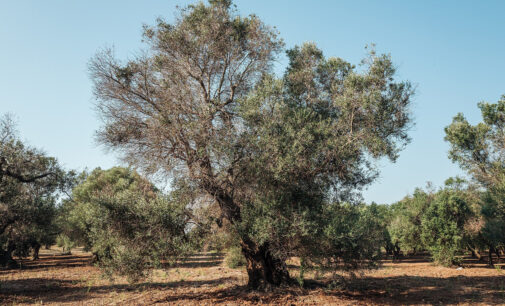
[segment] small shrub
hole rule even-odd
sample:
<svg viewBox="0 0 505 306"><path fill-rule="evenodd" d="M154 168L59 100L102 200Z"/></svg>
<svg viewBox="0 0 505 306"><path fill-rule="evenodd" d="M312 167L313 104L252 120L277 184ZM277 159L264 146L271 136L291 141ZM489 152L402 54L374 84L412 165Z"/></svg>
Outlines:
<svg viewBox="0 0 505 306"><path fill-rule="evenodd" d="M228 251L228 252L225 259L226 265L230 268L236 269L237 268L242 267L246 265L246 260L241 251L240 247L231 247Z"/></svg>

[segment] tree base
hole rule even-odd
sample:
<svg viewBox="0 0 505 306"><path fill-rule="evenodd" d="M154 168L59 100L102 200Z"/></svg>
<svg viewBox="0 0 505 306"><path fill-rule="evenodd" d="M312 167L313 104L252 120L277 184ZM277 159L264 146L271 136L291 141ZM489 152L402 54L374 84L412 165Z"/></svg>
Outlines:
<svg viewBox="0 0 505 306"><path fill-rule="evenodd" d="M284 260L274 257L268 249L268 245L266 244L259 247L250 241L246 242L242 241L242 251L247 261L248 287L253 290L269 291L276 287L285 285L289 286L295 282L291 279Z"/></svg>

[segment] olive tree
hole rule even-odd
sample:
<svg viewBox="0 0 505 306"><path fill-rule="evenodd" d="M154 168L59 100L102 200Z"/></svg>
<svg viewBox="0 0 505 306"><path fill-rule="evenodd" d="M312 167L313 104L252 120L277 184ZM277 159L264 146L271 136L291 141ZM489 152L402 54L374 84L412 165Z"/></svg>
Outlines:
<svg viewBox="0 0 505 306"><path fill-rule="evenodd" d="M393 161L408 140L407 131L410 125L409 106L413 90L409 82L396 82L394 66L389 55L378 55L372 50L358 68L340 58L326 58L314 44L305 44L287 51L289 64L282 79L271 75L272 65L284 46L275 29L265 24L256 16L239 17L228 0L212 0L208 5L200 3L183 8L173 24L160 19L155 26L144 26L144 36L149 48L136 58L123 63L115 58L111 50L100 51L89 64L97 102L97 110L103 121L103 126L98 133L99 142L121 154L127 162L140 168L147 173L163 173L177 181L184 181L200 192L214 199L221 214L238 234L242 251L246 259L250 287L257 288L285 283L290 280L285 261L286 257L306 252L303 242L324 225L323 215L332 201L349 200L359 189L373 181L377 173L374 161L385 156Z"/></svg>
<svg viewBox="0 0 505 306"><path fill-rule="evenodd" d="M497 248L505 252L505 203L504 199L505 193L505 95L496 103L482 102L478 104L482 115L483 121L475 125L470 124L461 113L457 114L450 125L445 128L446 135L445 140L450 143L449 157L463 169L467 171L471 176L485 191L482 197L482 208L481 213L485 220L485 224L481 231L482 238L489 249L489 262L492 266L492 252L498 253Z"/></svg>
<svg viewBox="0 0 505 306"><path fill-rule="evenodd" d="M65 203L64 208L65 214L61 216L60 224L63 230L63 234L77 244L82 245L93 253L97 264L107 276L112 277L116 274L125 276L132 282L142 279L151 268L160 267L163 260L169 260L182 255L191 249L192 243L190 239L191 227L188 227L190 215L185 211L189 198L179 190L173 192L167 196L162 194L147 180L131 169L115 167L107 170L95 169L79 184L72 190L72 200Z"/></svg>
<svg viewBox="0 0 505 306"><path fill-rule="evenodd" d="M471 215L471 211L469 206L462 191L447 188L437 192L427 208L425 213L422 217L422 232L421 237L426 247L430 252L436 262L445 266L456 265L460 264L461 259L456 255L465 249L465 231L464 227Z"/></svg>
<svg viewBox="0 0 505 306"><path fill-rule="evenodd" d="M29 251L33 250L35 260L38 256L38 251L42 244L51 244L58 232L53 223L56 212L56 203L62 180L64 176L55 158L46 156L42 151L28 146L20 140L15 129L15 125L10 116L3 116L0 121L0 265L15 265L12 255L27 256Z"/></svg>
<svg viewBox="0 0 505 306"><path fill-rule="evenodd" d="M391 236L391 240L393 245L393 252L396 260L398 259L401 253L404 252L414 254L418 251L424 250L425 247L421 238L422 219L426 211L433 199L433 193L422 190L424 189L417 188L412 195L406 197L400 201L392 205L392 216L391 221L388 225L388 230Z"/></svg>

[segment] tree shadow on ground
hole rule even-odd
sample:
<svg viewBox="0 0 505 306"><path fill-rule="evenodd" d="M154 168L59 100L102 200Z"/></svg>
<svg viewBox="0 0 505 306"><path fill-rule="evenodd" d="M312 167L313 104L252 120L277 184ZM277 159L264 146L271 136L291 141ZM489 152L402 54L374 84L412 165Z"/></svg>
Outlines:
<svg viewBox="0 0 505 306"><path fill-rule="evenodd" d="M6 268L0 269L0 274L6 274L21 270L45 270L43 269L62 267L66 268L87 266L91 264L91 256L60 255L41 255L38 260L33 260L26 258L19 259L19 258L16 259L17 267Z"/></svg>
<svg viewBox="0 0 505 306"><path fill-rule="evenodd" d="M176 281L164 282L149 282L134 284L91 285L81 281L44 278L34 278L2 281L0 284L0 304L4 301L8 301L15 297L16 299L27 300L41 299L45 302L61 303L78 302L82 302L90 299L97 295L106 295L112 292L121 293L121 292L159 290L178 288L196 288L204 286L212 287L231 282L238 281L233 277L225 277L211 280Z"/></svg>
<svg viewBox="0 0 505 306"><path fill-rule="evenodd" d="M419 304L456 304L463 303L472 304L476 303L497 304L505 302L505 272L499 275L487 276L467 276L433 277L406 275L400 276L366 276L343 280L337 283L330 280L318 281L307 281L304 290L296 286L276 289L268 293L250 291L246 286L239 286L242 282L235 277L224 277L208 280L157 282L147 282L134 285L122 284L94 285L92 280L38 278L8 279L0 281L0 304L16 302L33 302L40 301L58 303L81 303L97 298L108 297L111 293L134 292L162 291L161 299L159 295L149 302L158 303L172 303L180 300L190 304L207 303L270 303L281 304L296 301L303 303L312 299L316 296L330 298L334 297L357 304L402 304L406 305ZM41 258L40 262L27 262L23 269L31 270L55 267L71 267L77 265L88 265L90 256L73 256L49 256ZM218 266L223 261L224 255L204 253L190 256L180 261L174 266L192 268ZM17 273L15 269L4 272ZM423 258L414 258L411 260L423 260Z"/></svg>
<svg viewBox="0 0 505 306"><path fill-rule="evenodd" d="M270 292L264 292L252 291L246 286L237 285L230 288L221 289L211 292L176 294L165 297L154 302L155 303L173 303L181 300L193 304L200 304L211 299L211 304L224 303L224 304L246 302L264 304L275 303L279 303L279 299L288 295L293 295L300 296L305 290L294 287L288 287L274 290Z"/></svg>
<svg viewBox="0 0 505 306"><path fill-rule="evenodd" d="M192 255L178 261L173 267L188 268L202 268L220 266L224 259L224 254L220 253L202 253L200 254Z"/></svg>
<svg viewBox="0 0 505 306"><path fill-rule="evenodd" d="M50 268L64 267L67 268L87 266L92 265L92 255L41 255L39 260L32 260L28 258L16 259L18 266L9 268L0 268L0 275L11 273L14 271L23 270L42 270ZM174 267L185 268L203 268L219 266L221 265L224 259L224 253L201 253L199 254L191 255L185 258L178 260L175 264L164 263L162 268L170 268Z"/></svg>
<svg viewBox="0 0 505 306"><path fill-rule="evenodd" d="M405 305L428 304L472 304L476 303L495 304L505 303L505 275L501 276L477 277L466 277L462 276L445 278L409 276L387 277L380 278L366 277L352 280L338 289L329 289L333 286L327 282L308 281L304 290L295 286L276 289L270 292L257 292L248 290L245 286L236 286L211 292L172 294L154 303L171 303L183 300L188 303L197 304L210 300L214 303L238 303L242 302L257 303L272 303L293 302L292 298L302 301L306 298L323 295L337 297L353 303L376 304L398 304Z"/></svg>
<svg viewBox="0 0 505 306"><path fill-rule="evenodd" d="M505 302L505 276L479 277L453 277L444 279L431 277L399 276L400 277L372 278L363 278L350 282L345 289L328 289L330 285L317 282L312 282L304 289L294 287L280 288L267 293L250 291L244 285L210 292L179 294L170 295L155 302L158 303L171 303L183 300L188 303L199 304L210 300L214 303L238 303L242 302L266 304L272 303L276 304L286 302L304 302L315 303L311 298L323 295L329 297L334 296L354 304L382 304L386 305L395 304L407 305L426 304L473 304L477 303L492 304L500 304ZM323 299L319 301L324 304L332 301L328 300Z"/></svg>
<svg viewBox="0 0 505 306"><path fill-rule="evenodd" d="M494 276L468 276L436 277L414 276L370 277L363 277L354 279L345 284L341 284L341 289L328 290L327 293L333 295L340 296L344 295L359 300L377 303L381 302L386 304L397 303L405 305L410 304L422 304L443 303L441 304L479 303L496 304L505 302L505 274Z"/></svg>
<svg viewBox="0 0 505 306"><path fill-rule="evenodd" d="M266 304L288 302L290 297L303 301L306 297L324 295L342 298L350 302L369 304L398 304L405 305L428 304L472 304L476 303L495 304L505 303L505 275L501 276L473 277L460 276L444 278L430 277L406 276L384 277L379 278L369 277L358 278L341 285L339 289L328 289L333 286L328 282L308 281L304 289L293 287L279 288L267 293L250 291L246 286L239 286L210 292L173 294L157 301L154 303L171 303L183 300L188 303L197 304L210 300L214 303L237 303L244 302Z"/></svg>
<svg viewBox="0 0 505 306"><path fill-rule="evenodd" d="M135 285L117 284L93 286L83 286L74 281L39 278L3 281L0 290L0 302L9 300L13 297L23 300L34 300L42 298L44 302L65 303L72 302L76 303L85 301L97 296L131 291L166 290L168 296L151 302L158 303L168 303L180 301L197 304L209 300L213 303L238 303L242 302L259 303L277 303L294 298L298 299L318 295L333 296L358 303L373 304L400 304L404 305L427 304L483 303L488 304L499 304L505 302L505 275L498 276L478 277L461 276L445 278L409 276L382 277L378 278L366 277L351 280L337 289L330 289L331 283L315 282L308 282L305 289L294 287L279 288L269 292L260 292L250 291L247 287L238 285L228 288L213 290L196 291L191 290L182 292L169 289L180 288L196 288L200 287L219 288L219 285L238 282L236 278L228 277L211 280L183 281L160 283L143 283Z"/></svg>
<svg viewBox="0 0 505 306"><path fill-rule="evenodd" d="M399 259L395 260L392 259L391 256L386 257L382 260L382 264L402 264L429 263L433 263L431 256L427 253L423 254L413 255L402 255ZM475 267L482 268L494 268L488 264L488 254L484 254L480 260L467 255L461 257L462 261L461 263L464 267L469 268ZM498 258L495 256L493 256L493 263L499 265L505 262L505 258Z"/></svg>

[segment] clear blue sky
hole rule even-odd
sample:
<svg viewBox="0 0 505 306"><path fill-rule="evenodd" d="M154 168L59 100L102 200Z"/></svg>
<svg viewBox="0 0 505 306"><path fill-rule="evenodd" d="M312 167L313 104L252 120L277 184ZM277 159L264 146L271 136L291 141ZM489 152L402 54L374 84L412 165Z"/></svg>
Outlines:
<svg viewBox="0 0 505 306"><path fill-rule="evenodd" d="M236 0L237 7L242 14L255 13L268 24L276 26L289 47L308 41L316 42L328 56L338 56L357 64L365 53L364 45L376 42L378 51L390 53L398 67L398 75L417 84L417 92L412 109L416 124L411 133L413 141L402 153L396 164L381 162L381 177L364 192L365 201L386 203L398 200L429 180L439 187L447 177L462 173L447 158L448 145L443 141L443 129L457 112L464 112L472 123L480 120L476 103L483 100L496 102L505 89L505 1L350 1ZM175 5L183 5L189 2L164 0L136 1L0 0L0 113L11 112L17 116L22 137L35 146L58 158L65 167L78 169L100 167L107 168L117 164L116 158L94 144L93 135L99 124L92 106L93 101L87 69L87 61L99 48L114 45L118 55L123 58L133 54L142 47L140 34L142 23L152 24L158 15L173 19ZM281 59L278 68L280 72L286 61Z"/></svg>

